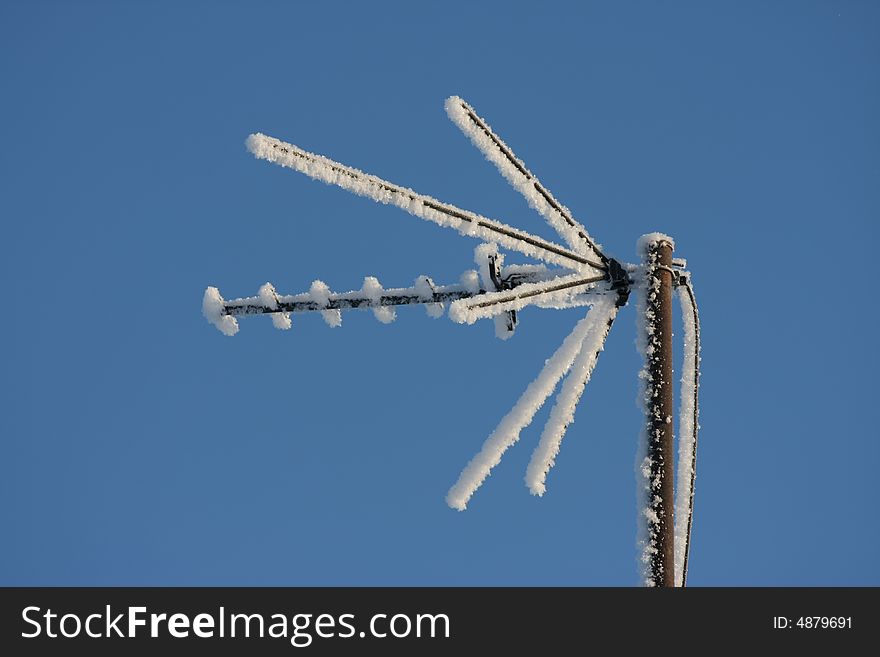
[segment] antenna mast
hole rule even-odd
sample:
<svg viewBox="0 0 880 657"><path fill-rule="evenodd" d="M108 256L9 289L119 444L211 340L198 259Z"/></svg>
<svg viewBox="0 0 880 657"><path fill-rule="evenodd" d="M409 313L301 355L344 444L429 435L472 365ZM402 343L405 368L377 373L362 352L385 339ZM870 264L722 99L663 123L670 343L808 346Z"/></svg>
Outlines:
<svg viewBox="0 0 880 657"><path fill-rule="evenodd" d="M646 418L646 455L641 467L647 501L644 511L648 522L648 532L643 559L648 561L648 578L653 586L675 587L674 554L674 542L673 425L672 300L673 278L678 275L672 266L673 241L667 237L659 234L651 234L642 239L645 282L644 337L646 348L645 408Z"/></svg>

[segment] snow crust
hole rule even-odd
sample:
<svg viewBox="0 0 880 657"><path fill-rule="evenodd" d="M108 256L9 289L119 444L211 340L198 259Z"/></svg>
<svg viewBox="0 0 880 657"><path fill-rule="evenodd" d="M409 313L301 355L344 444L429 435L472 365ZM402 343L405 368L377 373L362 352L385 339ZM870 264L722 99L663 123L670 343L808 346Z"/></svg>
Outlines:
<svg viewBox="0 0 880 657"><path fill-rule="evenodd" d="M328 286L323 281L315 279L310 286L309 295L312 300L321 307L326 307L329 303L331 292ZM342 323L342 312L337 309L321 310L321 315L326 324L332 328L340 327Z"/></svg>
<svg viewBox="0 0 880 657"><path fill-rule="evenodd" d="M370 276L365 277L361 291L364 297L370 300L374 303L378 304L384 292L384 289L376 277ZM396 314L395 309L391 306L373 306L371 309L376 319L385 324L389 324L396 319Z"/></svg>
<svg viewBox="0 0 880 657"><path fill-rule="evenodd" d="M202 311L204 316L223 334L229 336L235 335L239 331L239 326L236 318L229 315L222 314L224 307L224 300L216 287L208 287L205 292L203 298Z"/></svg>
<svg viewBox="0 0 880 657"><path fill-rule="evenodd" d="M637 242L637 251L640 256L644 256L651 244L660 241L665 241L669 243L674 251L675 245L673 238L663 233L657 232L653 232L642 235Z"/></svg>
<svg viewBox="0 0 880 657"><path fill-rule="evenodd" d="M268 282L259 288L258 295L261 305L270 309L278 309L278 296L274 286ZM292 324L291 318L289 312L276 312L271 314L272 322L274 327L281 330L287 330L291 328Z"/></svg>
<svg viewBox="0 0 880 657"><path fill-rule="evenodd" d="M427 300L433 298L435 287L433 280L427 276L423 275L416 278L414 285L414 289L421 299ZM442 317L445 311L445 303L426 303L425 309L428 316L435 319Z"/></svg>

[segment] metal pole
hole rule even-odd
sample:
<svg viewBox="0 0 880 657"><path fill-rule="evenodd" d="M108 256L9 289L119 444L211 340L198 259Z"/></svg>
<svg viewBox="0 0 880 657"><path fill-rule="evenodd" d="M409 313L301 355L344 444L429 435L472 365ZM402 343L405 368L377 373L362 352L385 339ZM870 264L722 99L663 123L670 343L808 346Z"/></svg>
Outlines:
<svg viewBox="0 0 880 657"><path fill-rule="evenodd" d="M647 407L647 456L650 464L649 491L652 520L649 524L649 541L653 549L650 564L650 578L655 586L675 587L674 568L674 525L673 422L672 311L672 293L673 285L672 258L673 246L671 242L658 236L657 240L646 245L646 315L645 322L649 347L648 351L649 395Z"/></svg>

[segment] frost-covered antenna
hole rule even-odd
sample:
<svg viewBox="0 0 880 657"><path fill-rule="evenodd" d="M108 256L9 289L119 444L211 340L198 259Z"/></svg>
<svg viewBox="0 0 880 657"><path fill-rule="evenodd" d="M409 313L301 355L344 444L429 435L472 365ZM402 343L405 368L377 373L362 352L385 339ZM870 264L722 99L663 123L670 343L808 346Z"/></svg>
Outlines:
<svg viewBox="0 0 880 657"><path fill-rule="evenodd" d="M674 240L657 232L639 239L640 264L626 264L609 257L566 207L561 205L470 105L456 96L445 101L449 117L564 241L561 245L500 222L437 200L263 134L251 134L246 147L257 157L385 204L393 204L415 216L481 240L475 255L477 269L464 272L456 283L441 285L423 274L409 287L385 289L375 277L366 276L360 289L336 294L317 279L307 292L282 296L267 282L254 296L225 301L215 286L206 289L202 313L226 336L239 332L238 317L268 313L277 329L290 329L292 313L318 312L331 327L341 326L343 310L368 309L383 323L394 321L397 306L422 304L431 317L441 317L447 307L451 320L469 324L492 317L498 338L512 337L523 307L555 308L590 307L586 316L580 320L459 476L445 498L450 507L461 510L560 383L565 379L526 471L525 482L533 494L540 496L546 491L546 479L619 310L627 304L631 289L636 291L639 323L639 345L646 364L641 374L646 422L637 465L640 499L639 507L641 558L646 585L685 586L692 524L698 424L699 317L686 261L673 259ZM677 476L673 471L672 291L678 292L685 331ZM535 259L537 263L506 264L501 248Z"/></svg>

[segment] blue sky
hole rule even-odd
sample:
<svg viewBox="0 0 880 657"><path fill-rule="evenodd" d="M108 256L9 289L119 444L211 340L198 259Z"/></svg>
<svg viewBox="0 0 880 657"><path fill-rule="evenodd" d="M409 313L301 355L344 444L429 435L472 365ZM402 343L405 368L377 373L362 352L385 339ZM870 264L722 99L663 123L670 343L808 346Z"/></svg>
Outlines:
<svg viewBox="0 0 880 657"><path fill-rule="evenodd" d="M449 485L580 316L580 311L525 310L515 339L498 342L489 322L466 327L407 308L387 327L367 313L346 314L342 329L330 329L316 316L296 316L291 332L277 332L266 318L251 318L231 340L213 329L199 313L204 287L215 284L228 298L253 294L267 280L284 293L305 291L315 277L337 290L357 289L367 274L390 286L409 285L418 273L451 282L472 265L474 241L250 157L243 145L248 133L261 131L469 209L552 238L556 237L445 117L443 99L457 93L473 105L614 256L632 262L638 236L657 229L672 235L693 273L703 317L702 429L690 583L694 585L879 585L876 305L872 294L880 205L880 8L872 2L341 3L4 3L0 9L0 78L3 82L0 217L5 316L1 325L0 584L636 585L635 461L639 427L634 307L624 309L614 328L541 499L531 497L521 481L548 405L462 514L448 509L443 499Z"/></svg>

